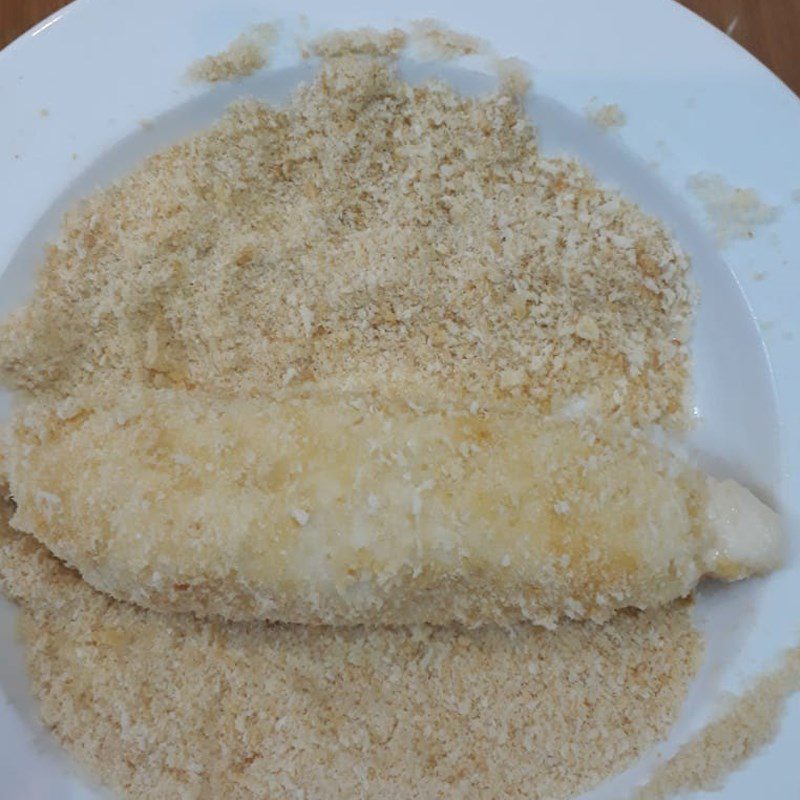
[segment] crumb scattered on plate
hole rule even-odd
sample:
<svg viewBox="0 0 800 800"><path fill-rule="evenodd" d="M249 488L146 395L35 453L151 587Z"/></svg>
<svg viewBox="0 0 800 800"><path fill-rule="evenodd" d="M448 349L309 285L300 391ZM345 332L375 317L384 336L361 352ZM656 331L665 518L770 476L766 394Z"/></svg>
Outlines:
<svg viewBox="0 0 800 800"><path fill-rule="evenodd" d="M487 54L489 50L487 43L483 40L477 37L452 30L443 24L433 19L425 19L412 22L411 27L410 43L414 54L419 58L431 60L447 60L469 55Z"/></svg>
<svg viewBox="0 0 800 800"><path fill-rule="evenodd" d="M316 38L310 45L310 52L319 57L326 59L348 56L362 55L377 57L390 57L397 56L408 44L408 33L398 28L382 31L367 27L348 31L333 31Z"/></svg>
<svg viewBox="0 0 800 800"><path fill-rule="evenodd" d="M586 108L585 113L589 120L603 130L608 130L621 127L626 123L626 116L618 104L604 104L606 105L595 106L591 105Z"/></svg>
<svg viewBox="0 0 800 800"><path fill-rule="evenodd" d="M190 80L201 82L219 82L247 76L268 65L270 48L277 40L277 29L275 25L265 23L257 25L240 35L223 52L200 59L189 67L188 76Z"/></svg>
<svg viewBox="0 0 800 800"><path fill-rule="evenodd" d="M688 187L704 206L708 218L712 225L717 242L721 247L729 244L732 240L752 238L756 227L770 223L778 218L778 208L764 203L760 199L754 189L733 187L722 175L710 173L697 173L689 178Z"/></svg>
<svg viewBox="0 0 800 800"><path fill-rule="evenodd" d="M635 800L663 800L687 792L719 790L727 777L772 740L778 731L788 697L800 690L800 646L785 653L777 669L757 680L754 686L739 696L731 697L726 711L704 728L669 760L655 771L647 785L635 795Z"/></svg>
<svg viewBox="0 0 800 800"><path fill-rule="evenodd" d="M532 85L531 71L527 64L518 58L507 57L494 59L492 65L498 77L502 90L514 97L522 98L528 92Z"/></svg>

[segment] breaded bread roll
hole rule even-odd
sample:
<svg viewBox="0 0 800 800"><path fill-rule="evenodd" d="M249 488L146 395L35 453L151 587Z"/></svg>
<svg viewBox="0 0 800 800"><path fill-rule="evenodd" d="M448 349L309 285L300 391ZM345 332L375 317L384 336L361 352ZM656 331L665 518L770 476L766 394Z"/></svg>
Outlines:
<svg viewBox="0 0 800 800"><path fill-rule="evenodd" d="M358 396L299 396L283 400L246 399L218 401L198 392L136 388L114 396L88 395L57 404L34 400L22 409L7 432L6 453L11 493L17 505L12 526L36 537L98 589L153 609L314 624L505 623L522 619L550 626L562 618L604 620L619 608L657 606L689 593L704 574L734 580L773 568L780 562L783 540L777 516L737 483L716 481L639 435L584 420L542 418L521 406L476 410L421 407Z"/></svg>

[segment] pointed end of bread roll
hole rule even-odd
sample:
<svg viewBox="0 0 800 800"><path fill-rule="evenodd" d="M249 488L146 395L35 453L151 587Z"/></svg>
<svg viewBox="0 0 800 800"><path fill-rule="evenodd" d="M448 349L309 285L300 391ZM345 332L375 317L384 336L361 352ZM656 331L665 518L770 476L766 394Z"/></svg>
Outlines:
<svg viewBox="0 0 800 800"><path fill-rule="evenodd" d="M714 577L730 581L766 573L781 566L787 554L787 541L779 515L747 489L732 479L720 481L709 477L708 487L707 525L715 555L710 573Z"/></svg>

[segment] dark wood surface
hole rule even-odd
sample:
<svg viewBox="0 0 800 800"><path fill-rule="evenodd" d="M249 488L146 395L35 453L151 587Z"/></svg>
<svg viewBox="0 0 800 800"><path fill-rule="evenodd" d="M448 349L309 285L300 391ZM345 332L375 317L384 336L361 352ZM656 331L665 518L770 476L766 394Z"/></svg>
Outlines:
<svg viewBox="0 0 800 800"><path fill-rule="evenodd" d="M796 94L800 96L800 0L681 0L681 3L725 32L754 55L785 82Z"/></svg>
<svg viewBox="0 0 800 800"><path fill-rule="evenodd" d="M727 33L764 63L800 96L800 0L679 0L685 5ZM0 47L4 46L48 15L66 4L66 0L0 0Z"/></svg>

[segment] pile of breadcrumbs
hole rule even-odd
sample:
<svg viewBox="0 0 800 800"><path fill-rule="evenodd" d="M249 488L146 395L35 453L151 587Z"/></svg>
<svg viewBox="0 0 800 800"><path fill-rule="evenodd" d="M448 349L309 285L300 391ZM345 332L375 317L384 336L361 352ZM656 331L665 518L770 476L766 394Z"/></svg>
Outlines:
<svg viewBox="0 0 800 800"><path fill-rule="evenodd" d="M36 300L0 328L0 369L7 385L41 394L68 397L84 384L130 382L197 389L223 397L277 396L304 386L454 402L524 401L548 414L579 401L636 425L684 423L692 294L686 280L687 260L659 222L596 181L579 163L542 156L513 80L488 97L469 99L440 83L412 86L397 78L393 59L406 40L396 33L375 38L363 33L320 43L321 72L282 109L249 99L237 103L212 127L155 155L129 176L71 210L41 272ZM76 758L117 791L129 797L422 798L566 798L628 765L670 730L698 660L700 645L685 604L642 614L621 614L606 626L568 624L553 632L522 625L509 629L335 629L213 622L147 612L98 594L32 540L12 532L4 522L0 531L0 583L22 606L31 682L45 722Z"/></svg>
<svg viewBox="0 0 800 800"><path fill-rule="evenodd" d="M687 260L660 223L614 192L603 188L576 162L542 156L518 98L505 90L479 100L463 97L444 84L413 87L396 77L393 63L380 57L345 54L326 59L317 79L298 90L288 108L273 108L255 100L238 101L214 126L152 157L131 175L89 198L66 216L60 241L49 249L33 305L0 328L0 367L7 383L38 393L73 394L79 383L106 381L195 388L225 395L269 395L311 384L318 390L373 391L423 400L496 402L520 397L547 413L580 399L604 414L616 414L640 423L679 423L684 408L692 295L686 283Z"/></svg>

